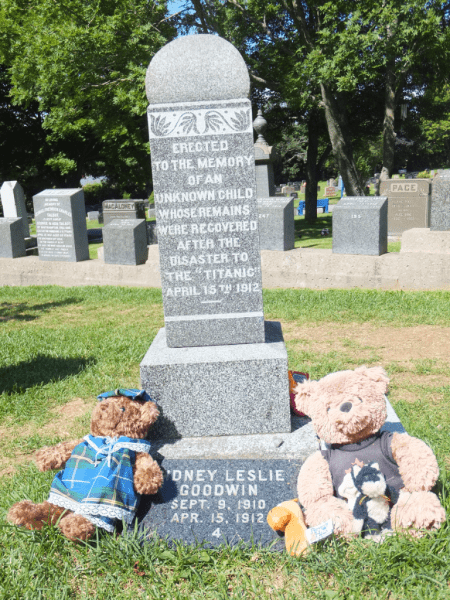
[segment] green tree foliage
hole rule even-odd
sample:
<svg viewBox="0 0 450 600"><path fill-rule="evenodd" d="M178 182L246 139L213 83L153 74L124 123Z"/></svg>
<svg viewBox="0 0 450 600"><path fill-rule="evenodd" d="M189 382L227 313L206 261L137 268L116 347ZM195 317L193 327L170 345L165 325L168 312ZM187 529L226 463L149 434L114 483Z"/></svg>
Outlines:
<svg viewBox="0 0 450 600"><path fill-rule="evenodd" d="M147 103L144 86L146 68L154 53L176 34L169 18L164 0L0 0L0 60L6 66L11 85L11 111L15 110L14 106L31 107L40 114L51 154L45 161L55 174L55 179L63 177L66 184L77 185L84 174L105 175L122 190L130 191L147 189L151 178L147 127L145 115Z"/></svg>

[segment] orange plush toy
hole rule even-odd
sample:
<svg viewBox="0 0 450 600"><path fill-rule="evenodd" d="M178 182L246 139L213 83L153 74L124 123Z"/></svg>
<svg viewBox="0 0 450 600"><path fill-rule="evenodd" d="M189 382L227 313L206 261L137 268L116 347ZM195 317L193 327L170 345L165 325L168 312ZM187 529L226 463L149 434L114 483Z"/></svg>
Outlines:
<svg viewBox="0 0 450 600"><path fill-rule="evenodd" d="M306 551L309 545L307 539L306 532L307 528L303 518L303 515L297 500L288 500L278 505L269 511L267 518L269 526L275 531L284 533L286 549L292 556L298 556Z"/></svg>
<svg viewBox="0 0 450 600"><path fill-rule="evenodd" d="M149 454L150 444L145 438L150 428L158 417L159 411L144 390L117 389L100 395L98 404L93 411L91 422L91 434L80 440L61 443L53 447L46 447L38 451L35 457L38 468L42 471L64 468L54 478L47 502L37 504L25 499L13 505L6 516L10 522L32 529L41 529L46 523L57 524L63 534L71 540L88 540L93 534L96 526L111 532L117 522L131 523L138 506L141 494L155 494L164 481L160 467Z"/></svg>
<svg viewBox="0 0 450 600"><path fill-rule="evenodd" d="M438 529L445 519L445 512L438 498L431 490L438 478L439 470L433 451L422 441L405 433L379 432L387 417L385 395L388 389L388 376L381 367L360 367L353 371L349 370L333 373L318 381L306 381L297 385L295 402L298 410L311 417L316 433L328 446L326 450L319 450L309 457L302 466L298 480L298 498L303 508L307 525L314 527L329 519L333 520L335 534L347 535L356 531L353 515L346 500L344 479L355 464L361 466L376 462L389 487L392 502L391 521L394 530L408 530L417 535L421 529Z"/></svg>

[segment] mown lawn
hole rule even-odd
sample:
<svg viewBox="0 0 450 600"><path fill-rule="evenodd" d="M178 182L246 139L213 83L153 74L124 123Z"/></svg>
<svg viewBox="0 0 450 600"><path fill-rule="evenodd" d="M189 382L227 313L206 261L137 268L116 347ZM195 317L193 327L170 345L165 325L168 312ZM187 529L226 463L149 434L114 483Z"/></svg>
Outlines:
<svg viewBox="0 0 450 600"><path fill-rule="evenodd" d="M448 524L419 540L397 535L380 545L357 540L350 542L330 540L299 560L260 547L207 549L201 547L169 546L160 540L141 546L136 537L102 534L87 544L75 545L62 538L56 529L48 526L41 532L30 532L7 524L4 517L11 504L25 497L37 502L45 500L54 473L39 473L32 462L33 452L41 446L87 434L96 394L119 385L139 387L139 363L163 322L161 290L106 287L61 288L57 287L0 288L0 427L2 442L0 450L0 599L112 599L244 598L273 599L446 598L450 596L450 533ZM363 364L384 366L391 377L391 401L408 432L425 440L435 451L441 470L437 490L446 510L450 511L450 326L450 292L410 292L359 290L264 290L265 318L282 322L291 368L307 371L316 379L330 372Z"/></svg>

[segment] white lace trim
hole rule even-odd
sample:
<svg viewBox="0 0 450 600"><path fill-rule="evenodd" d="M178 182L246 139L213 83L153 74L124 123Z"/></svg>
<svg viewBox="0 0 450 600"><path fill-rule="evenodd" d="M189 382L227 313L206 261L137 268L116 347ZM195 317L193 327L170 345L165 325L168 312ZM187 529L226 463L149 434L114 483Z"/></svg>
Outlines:
<svg viewBox="0 0 450 600"><path fill-rule="evenodd" d="M118 507L107 506L99 504L91 505L85 505L52 492L49 495L48 502L66 509L70 510L75 513L84 516L90 520L92 515L93 517L100 516L116 519L123 520L127 523L131 523L135 515L129 511L128 511Z"/></svg>
<svg viewBox="0 0 450 600"><path fill-rule="evenodd" d="M119 442L113 443L119 438L105 437L106 443L107 444L115 443L112 449L112 452L115 452L123 448L129 449L136 452L142 452L150 454L150 443L144 443L140 441L132 442ZM83 438L97 453L101 449L91 442L89 434Z"/></svg>
<svg viewBox="0 0 450 600"><path fill-rule="evenodd" d="M82 515L93 524L98 527L104 529L109 532L112 533L114 530L114 526L107 523L102 520L92 516L93 515Z"/></svg>

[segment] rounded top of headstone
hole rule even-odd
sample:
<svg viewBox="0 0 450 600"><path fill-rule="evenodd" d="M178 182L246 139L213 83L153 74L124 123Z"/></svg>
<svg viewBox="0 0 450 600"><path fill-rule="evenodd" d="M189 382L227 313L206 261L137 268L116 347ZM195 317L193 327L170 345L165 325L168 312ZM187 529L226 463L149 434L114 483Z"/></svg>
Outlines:
<svg viewBox="0 0 450 600"><path fill-rule="evenodd" d="M224 39L214 35L205 34L180 37L169 43L156 53L149 65L146 77L146 93L150 104L162 104L186 102L224 100L245 98L249 96L250 84L248 72L245 62L236 48Z"/></svg>

